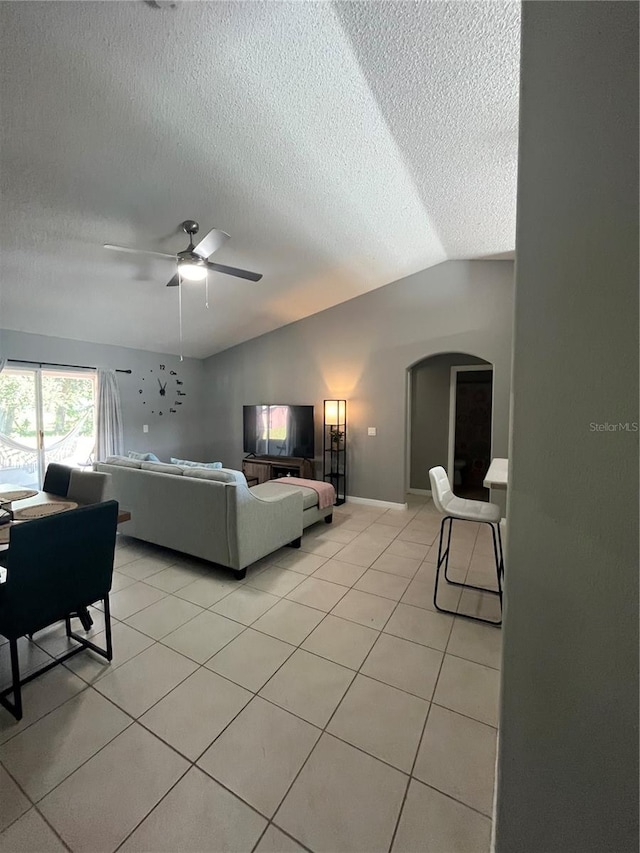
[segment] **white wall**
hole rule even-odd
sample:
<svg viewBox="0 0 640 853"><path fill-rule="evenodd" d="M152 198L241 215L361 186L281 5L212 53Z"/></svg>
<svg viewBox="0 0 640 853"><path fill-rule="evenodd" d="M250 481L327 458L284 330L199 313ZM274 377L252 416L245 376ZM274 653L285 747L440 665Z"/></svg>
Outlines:
<svg viewBox="0 0 640 853"><path fill-rule="evenodd" d="M513 385L513 425L508 509L509 527L496 834L497 853L638 853L638 432L594 430L592 424L639 422L638 411L638 4L626 2L526 2L523 7L520 144Z"/></svg>
<svg viewBox="0 0 640 853"><path fill-rule="evenodd" d="M442 352L467 352L494 364L494 453L506 456L511 355L513 263L502 261L456 261L443 263L211 357L205 363L205 421L207 425L208 456L222 459L227 465L240 466L242 455L242 405L268 402L316 405L316 453L319 457L323 399L336 397L348 399L348 495L404 503L406 486L407 370L425 357ZM367 436L367 426L377 427L377 437Z"/></svg>
<svg viewBox="0 0 640 853"><path fill-rule="evenodd" d="M10 359L63 363L118 369L132 369L132 374L117 374L123 413L125 450L152 451L162 459L167 460L172 456L200 460L204 450L202 408L202 386L203 362L196 359L186 359L182 362L175 356L127 348L96 344L0 329L0 356ZM160 397L156 377L168 375L174 369L184 384L181 388L186 394L176 414L170 414L167 410L173 399ZM149 425L149 434L143 433L143 424ZM159 364L166 364L164 374L159 371ZM139 389L144 387L145 393L140 396ZM156 413L161 410L165 413L161 417ZM164 381L174 381L169 375ZM152 390L146 390L148 384Z"/></svg>

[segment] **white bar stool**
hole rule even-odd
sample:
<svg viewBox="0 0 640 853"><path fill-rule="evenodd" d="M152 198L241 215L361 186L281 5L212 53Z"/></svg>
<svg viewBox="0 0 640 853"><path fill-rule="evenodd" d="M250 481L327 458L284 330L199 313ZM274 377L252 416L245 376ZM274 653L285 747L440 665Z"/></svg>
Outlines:
<svg viewBox="0 0 640 853"><path fill-rule="evenodd" d="M502 583L504 572L504 565L500 525L501 511L498 505L486 502L459 498L454 495L445 470L440 466L429 470L433 502L437 509L443 516L440 531L438 555L434 592L434 607L439 611L499 626L503 620L492 620L457 612L440 607L437 602L440 567L444 564L444 575L447 583L465 588L498 595L500 600L500 608L502 612ZM491 527L498 589L494 590L451 580L448 575L448 567L453 520L486 523ZM442 549L446 535L446 549ZM447 531L445 526L449 522Z"/></svg>

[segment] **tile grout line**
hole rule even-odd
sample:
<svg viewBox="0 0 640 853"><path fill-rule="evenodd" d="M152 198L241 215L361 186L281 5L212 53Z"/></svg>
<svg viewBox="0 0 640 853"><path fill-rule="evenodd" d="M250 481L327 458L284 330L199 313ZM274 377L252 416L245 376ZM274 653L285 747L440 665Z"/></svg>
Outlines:
<svg viewBox="0 0 640 853"><path fill-rule="evenodd" d="M358 674L361 674L361 670L369 656L371 652L379 640L389 620L397 608L399 602L396 602L396 604L382 627L378 632L378 636L365 656L358 669L354 673L353 677L336 707L329 717L324 727L322 728L321 733L318 739L311 750L309 754L294 777L294 778L290 784L287 788L285 792L273 813L273 817L271 818L267 827L265 830L265 833L270 825L275 825L279 829L281 828L276 824L274 822L278 812L295 784L300 775L312 756L316 749L321 739L323 734L327 734L330 737L336 737L326 730L330 724L354 682ZM358 747L354 747L353 744L349 744L338 737L337 739L351 747L357 749L365 755L376 760L380 760L376 756L372 756L368 753ZM395 767L391 768L401 773L404 771L397 770L399 769ZM410 779L410 777L407 782L407 789ZM296 648L301 649L301 644ZM322 624L323 619L318 625ZM392 765L388 765L386 766L392 767ZM401 814L402 809L401 807L400 814ZM306 639L301 642L305 642ZM297 841L299 839L294 839ZM254 846L254 851L256 849ZM353 586L350 588L353 589ZM329 615L328 613L325 615ZM435 684L434 689L435 691ZM428 717L428 710L427 715ZM444 660L444 654L443 657Z"/></svg>
<svg viewBox="0 0 640 853"><path fill-rule="evenodd" d="M301 773L315 751L317 746L321 739L323 734L327 734L331 736L326 730L341 703L349 690L355 679L359 671L360 670L354 671L352 670L354 674L338 704L328 719L324 726L320 730L320 734L305 760L303 762L298 771L280 799L277 805L274 810L271 818L268 818L268 822L266 827L264 831L260 837L256 842L256 844L253 849L255 851L262 837L267 831L271 825L275 826L277 829L281 829L278 825L273 822L277 814L289 793L295 784ZM302 649L302 645L315 629L321 625L325 620L330 613L330 611L325 613L325 615L317 625L298 643L295 650L306 651L307 650ZM281 665L270 677L260 689L261 691L266 684L270 681L295 652L294 651ZM371 648L373 648L377 642L383 631L379 629L378 636L373 644ZM271 704L289 713L294 713L283 708L275 703L271 702ZM366 660L371 650L370 648L361 665L362 666ZM259 696L259 692L254 695L258 696L265 701L270 701L267 699L265 697ZM363 750L359 750L364 754L375 759L375 757L371 756ZM288 836L293 838L296 842L301 844L298 839L296 839L292 836ZM309 849L305 845L301 845L305 849ZM311 725L307 719L303 722L305 722ZM294 717L299 715L293 714ZM335 660L330 662L335 663ZM351 590L354 587L350 587ZM344 621L350 621L349 619ZM395 610L395 606L394 608L393 613ZM298 717L302 720L303 718ZM213 742L215 743L216 738ZM305 604L301 606L306 606ZM350 746L354 745L348 744ZM397 772L402 772L401 770ZM389 617L390 619L391 613ZM392 768L397 769L398 768Z"/></svg>
<svg viewBox="0 0 640 853"><path fill-rule="evenodd" d="M130 722L119 732L117 733L105 743L70 773L58 782L48 791L36 800L32 799L31 796L24 791L25 795L31 804L31 808L34 808L38 813L52 829L61 840L67 849L72 850L64 840L57 830L51 825L46 817L42 812L40 806L43 800L47 797L77 771L101 752L118 737L130 728L136 721L135 719L131 718ZM0 762L5 770L11 777L12 779L14 778L6 767L3 762ZM66 702L57 707L63 707L61 706L68 703ZM83 690L78 692L84 692Z"/></svg>
<svg viewBox="0 0 640 853"><path fill-rule="evenodd" d="M336 737L336 739L356 749L361 752L365 755L367 755L375 760L381 761L381 763L385 764L389 767L396 770L398 772L405 773L403 774L407 775L405 771L402 771L390 764L389 764L383 760L378 758L375 756L371 756L370 753L366 752L366 751L354 746L353 744L350 744L346 741L344 741L340 738L334 735L330 735L330 733L326 731L327 728L330 724L335 714L342 703L343 700L353 683L353 682L358 674L361 674L361 670L375 645L376 645L388 623L391 618L396 611L398 606L401 602L399 600L395 602L395 605L389 616L385 621L384 625L379 629L374 629L378 631L378 636L373 644L371 648L363 660L358 670L352 671L354 672L354 674L347 688L340 701L329 718L327 722L324 727L320 730L320 735L318 738L318 740L307 757L307 758L296 775L296 776L291 784L280 801L274 813L274 817L277 812L288 795L289 792L293 786L303 768L306 764L310 757L313 753L317 745L317 744L321 738L323 733L326 733L333 737ZM196 670L184 679L183 679L177 684L164 696L160 699L159 698L158 702L163 700L161 699L164 698L172 692L180 687L180 685L192 674L196 674L194 673L198 671L198 669L205 669L210 672L212 672L205 665L206 662L208 662L217 654L221 651L234 640L239 636L246 632L247 629L251 627L253 631L254 630L260 630L252 628L253 624L261 617L259 615L254 622L247 625L243 623L236 623L243 626L243 630L235 637L230 640L223 646L216 650L216 652L210 658L209 657L205 663L200 663L199 661L193 661L193 659L188 658L188 655L184 655L184 657L190 660L192 660L192 662L196 664ZM233 719L228 722L226 726L222 729L214 739L211 744L209 744L201 754L193 761L192 761L184 756L178 750L171 746L171 744L167 744L170 748L184 759L188 761L190 766L190 767L194 767L198 765L196 763L202 756L210 747L223 733L235 720L240 713L245 709L256 696L259 696L259 691L263 689L264 685L264 684L260 686L259 690L254 692L255 691L249 690L248 692L252 693L252 697L249 700L238 712L233 718ZM294 654L295 650L308 651L308 650L302 648L303 643L307 640L310 635L315 629L321 625L328 615L334 615L329 611L320 611L324 613L324 615L320 622L319 621L318 625L313 628L311 632L304 637L298 644L294 646L294 649L280 665L277 670L276 669L269 678L265 682L265 684L274 677L274 676L279 670L290 658L293 654ZM425 723L424 723L421 736L419 740L417 750L416 748L416 753L413 760L411 773L408 780L407 787L407 791L408 789L408 785L410 781L411 778L413 778L412 774L414 769L417 758L417 755L419 751L426 726L432 704L436 704L431 701L429 703L429 708L427 712L427 715L425 719ZM437 681L439 677L440 671L442 667L442 663L444 660L444 654L446 654L446 650L448 647L450 640L454 624L455 624L453 618L452 620L452 624L450 628L447 640L447 645L444 652L441 651L443 650L434 650L437 651L442 652L442 658L441 660L439 672L437 677L436 678L435 684L437 687ZM143 723L139 723L143 729L144 729L149 732L157 739L162 743L164 744L167 743L160 738L160 737L150 730L146 728L146 727ZM256 847L259 844L261 839L264 834L268 829L269 826L273 824L273 819L268 819L267 817L267 826L266 826L264 831L256 843ZM89 687L95 689L94 685L89 683L85 682L85 686L82 690L75 694L76 696L80 693L84 692L88 686ZM469 808L472 808L472 810L476 811L476 810L461 801L456 800L454 797L451 797L444 792L440 792L442 793L446 796L448 796L455 801L461 803ZM344 587L346 591L343 595L340 600L344 597L349 590L354 588L354 584L357 583L357 579L350 587ZM281 710L283 710L287 713L289 713L297 717L297 716L287 709L282 708L274 703L269 703L277 707ZM163 642L162 644L162 639L164 639L164 637L158 640L152 637L149 638L153 640L153 643L159 643L164 646ZM132 722L139 722L139 720L132 717L131 716L128 712L124 711L124 709L120 709L123 710L125 714L131 718ZM343 617L336 616L335 618L339 618L344 620L343 621L351 622L353 624L362 624L360 623L354 623L352 620L346 619ZM331 557L326 558L324 562L326 563L329 560L336 558L339 553L339 550L336 554ZM336 661L331 661L331 659L327 658L323 658L323 656L321 655L316 654L316 656L323 659L327 660L332 663L337 664L336 663ZM232 791L231 790L232 795L241 801L241 802L245 803L245 801L240 797ZM274 596L280 600L292 600L290 599L286 599L286 595L282 595L280 596ZM311 575L307 575L304 577L312 577L315 573L315 571L319 571L320 567L321 569L323 564L316 569ZM184 777L184 773L174 784L169 790L172 790L175 785ZM175 591L173 592L167 592L163 590L161 592L165 592L165 596L174 595ZM409 691L404 691L400 688L393 688L399 690L402 692L412 696L416 694L411 694L407 692ZM233 590L230 592L226 594L228 595L223 596L223 598L218 600L222 600L225 598L229 595L236 591L237 590ZM103 696L100 692L96 690L96 691L102 698L106 698L107 700L108 701L112 701L107 697ZM277 568L282 568L288 570L294 571L296 570L290 567L279 567ZM247 802L247 805L259 814L261 814L260 812L249 804ZM407 641L412 642L419 646L423 646L423 644L417 642L412 640ZM262 571L264 571L268 568L272 566L274 564L267 564ZM104 748L109 744L105 744L102 748L93 754L96 755ZM139 652L131 658L128 660L132 660L139 655L143 652ZM60 707L66 703L66 701L70 701L71 698L75 698L71 696L69 700L67 700L56 707ZM224 789L228 790L226 787L219 782L219 780L215 779L215 780L217 784L221 784ZM169 564L171 565L167 566L159 571L163 571L168 568L171 568L173 564ZM164 797L150 810L152 811L156 808L160 801L161 802L164 798ZM364 570L363 574L371 568L371 566L367 567L365 567ZM399 820L402 813L402 810L403 806L402 804L400 811L398 819ZM395 542L395 538L391 540L387 546L387 548L391 545L394 540ZM226 679L226 680L235 685L237 683L235 682L234 682L230 679ZM181 624L188 624L192 619L196 618L195 616L191 619L187 620L187 622ZM54 710L56 710L57 709L52 709L52 711L51 711L46 714L41 718L39 719L42 719ZM265 613L277 604L277 600L266 612ZM123 732L127 730L129 727L130 729L131 722L123 731ZM223 618L227 618L228 619L229 617L224 616L221 614L217 614L215 615L219 615ZM269 700L264 698L265 697L258 697L264 700L265 701L269 702ZM310 605L306 605L299 603L301 602L294 602L299 604L302 606L308 606ZM384 597L386 601L391 599L387 599L383 596L377 596L383 599ZM127 626L135 630L140 630L132 627L134 626ZM111 703L115 705L115 707L120 707L114 702ZM247 690L247 688L242 686L243 685L237 685L244 688L243 689ZM402 529L404 528L398 528L398 534ZM319 610L319 608L315 608L311 607L309 608L312 609ZM214 673L221 677L225 678L218 673ZM34 807L39 811L36 804L34 804ZM209 612L214 612L215 614L215 611L211 611L207 608L202 608L209 610ZM424 701L427 701L422 697L418 697ZM308 720L305 720L306 723L311 725ZM31 726L29 726L22 730L24 731L26 730ZM33 802L30 797L29 799L28 797L29 802ZM145 820L148 815L148 814L142 819L143 820ZM343 548L345 544L350 544L352 543L343 543ZM214 605L218 602L214 602L214 604L210 607L216 606ZM181 626L177 626L179 627L173 630L179 630L177 629L183 626ZM414 515L413 517L418 514L418 510ZM383 554L386 550L386 547L382 552ZM344 585L336 584L336 586L342 586ZM151 709L147 709L142 713L146 713L146 711ZM412 578L408 580L410 583L413 578ZM314 652L309 652L307 653L315 654ZM396 573L387 573L393 575ZM375 593L367 593L370 594L375 595ZM157 702L156 703L150 707L154 707ZM136 580L132 579L135 584ZM139 582L144 582L144 580L140 581L136 581ZM350 667L346 667L344 668L351 669ZM385 682L381 682L379 683L386 684ZM87 762L83 762L82 766ZM406 798L406 790L405 792L405 800ZM478 812L479 814L483 814L482 812ZM144 634L145 633L141 631L140 633ZM56 786L55 785L53 790L58 786ZM261 815L262 817L266 817L267 816ZM277 823L272 825L277 826ZM303 584L304 581L299 582ZM343 666L345 665L339 664L336 665L340 665ZM82 677L79 678L84 681ZM434 687L434 694L435 692L435 685ZM137 830L137 826L141 824L137 824L136 828ZM131 831L134 833L135 829ZM285 832L286 836L287 835L289 834ZM424 563L424 560L420 561ZM327 582L331 583L331 580ZM175 597L179 598L179 595ZM167 646L166 648L172 648ZM179 652L177 653L181 654L183 653ZM487 725L488 724L484 723L482 724ZM198 768L201 770L202 772L202 768ZM209 777L213 779L215 777ZM394 838L395 836L395 830L394 832ZM267 592L263 590L262 590L260 591ZM482 721L478 721L476 722L481 722L482 723ZM265 614L260 614L261 616ZM427 646L429 648L433 648L428 646ZM396 826L396 831L397 829L397 824ZM288 836L292 838L294 837L290 836ZM306 553L310 553L308 552L303 552ZM427 609L425 608L420 608L423 609ZM458 712L453 712L456 713L460 713ZM468 718L471 719L475 719L473 718ZM321 555L319 556L323 556L325 555ZM186 599L182 599L180 600L184 600ZM143 610L145 609L147 608L143 608ZM142 611L138 611L136 612L140 612ZM234 621L236 620L232 620L230 621ZM172 633L172 631L168 633ZM164 636L168 636L168 634ZM270 636L272 635L268 635L266 636ZM404 639L406 638L402 638L400 639ZM172 651L176 651L175 649ZM432 692L432 696L433 698L433 694ZM464 716L466 715L462 715L460 716ZM302 719L304 718L300 718L298 719ZM33 722L37 722L39 721L35 721ZM208 773L205 775L209 775ZM64 778L68 778L70 777L66 777ZM168 795L169 791L167 791ZM404 801L403 799L403 803L404 805ZM150 647L147 648L151 648L151 645ZM188 772L188 769L187 771L184 772ZM124 840L123 842L120 843L124 843ZM366 528L363 529L366 530ZM316 728L318 728L317 725ZM280 829L279 826L278 829ZM364 531L359 531L362 532ZM398 535L397 533L396 536ZM269 593L272 594L274 593ZM199 615L201 614L196 614ZM129 623L124 623L127 624ZM292 645L294 644L289 644ZM141 650L144 651L146 650ZM118 668L117 666L116 669ZM488 667L491 668L493 667ZM376 680L378 679L373 679ZM34 724L29 724L32 725ZM117 734L116 737L118 736ZM111 742L110 740L109 743ZM75 768L78 769L80 768ZM426 783L421 783L424 784ZM431 787L433 786L428 786ZM150 811L149 814L151 813ZM393 838L392 841L393 843Z"/></svg>
<svg viewBox="0 0 640 853"><path fill-rule="evenodd" d="M263 700L268 702L278 709L290 714L299 719L303 719L298 717L294 714L286 709L282 708L274 703L273 703L261 696L259 696L259 692L275 675L285 664L295 652L297 650L301 648L299 643L294 649L267 680L262 684L257 692L249 691L248 692L252 693L252 696L243 707L239 709L232 719L228 721L224 727L208 745L204 749L198 756L195 760L189 759L181 753L174 747L170 744L166 744L169 746L186 760L189 761L190 765L189 770L185 771L188 772L193 768L197 768L201 772L205 774L206 776L229 792L233 796L239 800L242 803L250 808L263 818L267 820L267 823L263 831L257 840L255 845L253 849L258 845L262 837L268 829L272 824L272 819L263 814L251 804L249 803L241 797L234 791L229 788L223 783L218 779L212 776L203 768L197 763L202 757L211 747L223 734L232 724L238 717L248 706L255 698L259 698ZM166 797L175 786L179 783L186 773L185 772L166 793L141 820L120 844L117 849L119 849L131 836L138 828L141 824L160 804ZM242 685L236 685L236 683L222 675L214 671L210 670L203 664L199 666L201 669L205 669L213 674L218 675L218 677L224 678L232 684L242 687ZM167 743L154 732L147 728L144 723L143 723L138 720L136 720L139 724L153 735L163 743ZM317 728L319 728L305 719L304 722ZM244 626L245 630L241 632L239 636L252 626L248 626ZM207 660L211 660L218 652L217 652ZM308 637L304 637L301 643L305 641ZM281 800L276 809L280 807L282 800ZM283 597L279 597L279 601L283 600ZM253 621L256 621L261 617L259 616ZM322 732L318 738L316 745L321 736ZM315 744L311 751L312 753L315 748ZM174 690L181 685L177 685L173 690ZM294 836L289 836L294 840L298 841L292 837ZM323 618L320 622L324 621L324 616ZM233 643L233 640L228 641ZM304 850L309 849L305 847ZM264 636L270 636L269 634ZM248 688L242 688L246 690ZM143 712L147 714L147 711ZM305 604L301 606L306 606ZM288 645L293 645L292 643ZM165 696L161 698L166 698ZM268 568L268 566L264 569ZM221 651L221 649L217 651ZM237 638L232 639L238 639ZM162 700L157 701L163 701Z"/></svg>
<svg viewBox="0 0 640 853"><path fill-rule="evenodd" d="M352 678L339 701L334 710L330 715L325 724L321 729L321 733L308 755L284 793L274 811L272 817L269 822L268 826L273 824L279 829L280 827L274 821L279 811L303 770L313 755L324 734L326 734L330 737L334 737L327 729L336 713L341 705L346 695L353 684L362 667L366 661L373 648L374 648L382 634L383 629L396 608L395 607L385 622L383 628L379 630L378 636L360 665L360 667L354 673ZM380 760L364 751L356 747L362 753L375 760ZM350 747L354 748L352 744L346 744ZM301 649L301 644L299 644L297 648ZM392 768L395 770L402 773L396 768ZM320 625L324 619L319 623ZM343 741L341 742L345 743L347 742Z"/></svg>
<svg viewBox="0 0 640 853"><path fill-rule="evenodd" d="M86 692L88 690L93 690L99 696L109 702L120 711L130 718L129 724L120 732L119 732L112 738L104 744L90 756L84 761L80 764L70 773L61 780L42 796L38 800L34 801L31 797L14 778L13 776L6 767L2 761L0 761L0 764L7 773L14 783L24 795L30 804L30 808L34 808L42 817L49 826L49 823L41 812L38 804L43 800L58 787L65 781L73 775L82 767L101 752L121 734L122 734L130 728L132 724L138 723L144 730L148 732L162 743L167 746L179 755L182 759L189 761L190 766L185 773L181 775L174 785L169 789L172 790L175 786L186 774L192 766L196 766L196 762L192 762L184 756L174 747L160 738L157 734L149 729L143 724L139 722L138 718L133 717L129 712L122 708L116 703L107 696L104 695L99 691L95 688L94 684L90 684L71 670L63 664L67 670L84 682L85 686L75 694L66 700L62 702L54 708L49 711L41 717L34 721L19 732L16 732L16 734L9 738L2 744L7 743L12 740L19 735L26 731L34 725L44 719L55 711L62 707L82 693ZM197 664L197 669L192 673L184 679L183 679L177 684L171 690L155 703L143 712L143 714L159 703L163 699L176 689L188 678L200 669L207 669L207 671L212 672L209 670L202 664L197 663L199 662L191 661ZM124 663L127 663L137 657L145 651L146 651L150 648L155 644L160 643L160 641L150 637L150 639L154 640L154 643L146 649L144 649L139 652L127 661L123 662L120 666L124 665ZM54 831L57 837L59 837L62 842L67 849L71 849L68 846L55 830ZM49 654L46 650L42 649L43 652L53 659L55 659L54 656ZM158 804L156 804L149 813L145 814L142 820L144 820ZM234 719L239 715L246 705L232 718ZM12 821L12 823L7 826L3 831L3 832L16 822L17 821ZM159 571L163 571L167 568L171 568L173 564L165 567ZM197 761L211 745L210 743L209 745L198 758ZM240 632L242 634L249 626L244 625L244 630ZM165 593L166 598L174 593ZM140 821L132 832L135 831L142 821ZM225 729L231 724L232 720L225 727ZM133 628L133 626L127 626L135 630L139 630ZM143 633L145 632L139 631L145 636L149 636ZM252 700L250 699L246 704L248 705ZM143 582L145 581L136 581L134 578L134 582ZM120 621L114 617L116 622ZM120 667L116 667L113 671L114 671ZM159 802L160 802L165 798L163 797ZM188 658L185 654L188 660L193 660ZM222 732L222 730L218 736L219 737ZM218 738L216 737L212 743ZM219 784L218 780L214 780ZM127 840L125 838L122 843ZM141 609L143 610L147 608L146 607ZM233 590L234 593L237 590ZM135 612L141 612L140 610ZM228 641L232 643L232 640ZM169 646L164 648L170 648ZM221 652L221 649L217 650ZM224 677L223 675L218 677ZM254 698L255 696L258 694L254 694ZM238 796L235 793L234 796ZM118 845L118 849L119 847L122 845ZM147 606L152 606L151 604ZM130 615L135 615L134 613ZM191 621L190 619L186 621ZM237 624L242 624L241 622ZM101 633L100 631L96 633ZM229 682L234 684L234 682ZM167 795L169 792L167 790ZM252 809L254 807L250 806ZM216 655L214 654L212 657ZM284 665L285 661L282 665ZM214 673L218 675L220 674ZM229 681L229 679L225 679ZM243 800L240 801L244 802ZM256 811L258 810L253 809ZM27 812L23 813L26 814ZM260 814L259 812L256 813ZM18 820L19 818L15 819ZM37 645L37 643L34 644ZM225 597L227 596L222 596ZM161 600L163 599L158 599ZM153 602L156 603L158 602ZM199 615L201 614L196 614ZM192 617L195 618L197 617ZM123 623L126 624L128 623ZM182 623L185 624L187 623ZM180 627L182 626L177 626ZM173 632L168 632L171 633ZM239 636L241 635L236 635ZM250 692L252 691L247 691ZM214 777L209 777L212 778ZM249 805L251 804L246 804Z"/></svg>
<svg viewBox="0 0 640 853"><path fill-rule="evenodd" d="M438 672L438 674L435 679L433 693L431 694L431 698L423 726L422 730L417 746L412 765L411 771L408 778L407 785L404 798L400 808L396 825L392 838L390 849L393 844L404 806L410 783L413 776L413 770L415 769L415 765L426 727L431 710L432 705L434 704L433 699L444 661L446 650L448 646L453 629L454 625L454 619L457 617L452 617L451 624L449 631L445 648L445 651L442 651L442 656ZM396 610L398 606L401 602L397 600L396 605L390 614L383 626L379 631L379 635L369 651L365 657L362 663L356 673L349 686L343 695L340 701L334 710L326 724L322 732L334 737L352 747L358 749L366 755L368 755L373 758L381 761L385 764L393 769L398 770L398 768L393 766L376 756L371 756L371 754L347 742L327 731L327 728L330 724L333 718L337 712L350 688L355 680L358 674L364 675L361 670L376 644L377 644L385 629L389 621L392 617ZM295 783L300 773L314 751L316 747L319 742L320 738L319 738L311 752L302 766L300 770L293 781L290 786L287 790L283 798L274 813L274 818L277 812L281 807L284 800ZM450 795L446 794L444 795L447 796L451 799L475 811L477 810L465 803L456 799ZM418 697L425 701L423 697ZM418 646L422 644L417 643ZM414 694L407 694L410 695L416 695ZM441 651L440 649L435 651ZM385 682L379 682L385 684ZM403 770L398 772L404 772ZM484 813L478 812L480 814ZM353 589L353 585L351 588ZM474 543L475 545L475 538ZM476 534L477 537L477 531Z"/></svg>
<svg viewBox="0 0 640 853"><path fill-rule="evenodd" d="M195 760L192 760L186 756L170 743L162 739L157 733L150 729L138 718L132 718L132 723L140 725L141 727L161 743L169 748L189 764L184 773L182 773L163 795L140 820L120 843L114 850L119 850L122 846L140 826L165 799L169 794L193 768L197 768L201 772L208 776L217 784L221 786L241 802L249 807L259 815L264 818L265 816L260 813L255 807L245 801L234 792L221 783L219 780L212 777L197 764L197 762L210 747L250 703L257 694L253 694L252 698L248 700L246 704L241 708L238 711L230 721L225 726L212 741ZM165 694L156 702L143 712L140 716L143 716L171 693L179 687L190 677L201 669L204 669L209 672L223 678L225 677L211 671L206 668L204 664L198 664L197 669L192 673L173 687L169 692ZM115 706L131 717L129 713L120 708L115 702L112 702ZM225 679L236 686L241 686L236 684L229 679ZM70 776L77 771L74 770L72 774L64 778L66 779L70 778ZM250 626L244 626L245 630ZM109 697L103 697L110 701ZM228 641L231 642L238 637ZM93 755L97 755L100 750ZM244 632L243 630L237 637ZM125 730L118 734L122 734ZM127 728L130 728L131 723ZM92 759L95 756L91 756Z"/></svg>
<svg viewBox="0 0 640 853"><path fill-rule="evenodd" d="M394 844L400 824L410 785L414 779L422 784L427 784L427 787L434 787L423 782L415 777L414 773L419 753L423 743L424 737L433 705L436 704L436 707L442 707L433 702L433 697L429 707L421 733L409 776L404 798L401 806L389 849L390 853ZM447 652L455 624L456 615L452 619L451 627L450 629L437 676L435 682L433 696L435 696L439 679L441 674ZM460 802L470 808L467 804L444 792L440 792L456 802ZM479 532L478 528L474 542L473 553ZM435 788L433 790L439 790ZM473 811L479 811L475 809Z"/></svg>
<svg viewBox="0 0 640 853"><path fill-rule="evenodd" d="M389 847L389 853L392 849L396 839L397 833L402 817L411 782L414 777L413 774L422 743L433 704L433 701L444 662L446 652L443 652L437 675L434 681L434 685L429 706L417 745L407 783L404 795L399 811ZM452 624L451 631L453 627L453 619Z"/></svg>
<svg viewBox="0 0 640 853"><path fill-rule="evenodd" d="M55 708L48 712L36 721L28 726L20 732L16 733L16 737L26 731L32 726L44 719L52 713L70 702L79 695L89 690L93 690L99 697L105 700L115 707L119 711L127 716L130 720L123 730L116 734L95 751L95 752L84 761L80 763L77 767L58 782L48 791L37 800L33 800L29 795L27 795L30 801L35 807L50 794L91 760L100 753L118 737L130 728L132 725L137 723L141 725L138 719L119 705L109 697L101 693L91 684L86 684L85 688L67 699ZM147 731L170 748L179 755L184 758L184 756L170 744L167 743L160 738L153 732L146 728L146 726L141 726ZM176 689L179 686L190 676L187 676L179 682L172 690ZM133 656L135 658L153 646L150 646ZM3 762L1 760L0 763L9 772ZM189 675L195 674L195 673L200 666ZM149 707L154 707L157 703Z"/></svg>
<svg viewBox="0 0 640 853"><path fill-rule="evenodd" d="M31 810L35 810L38 815L44 820L65 847L69 850L71 849L64 841L55 828L51 826L46 818L41 812L37 805L27 793L19 782L5 765L0 760L0 766L19 790L29 803L29 807L20 815L13 820L3 828L0 837L12 826L28 814Z"/></svg>
<svg viewBox="0 0 640 853"><path fill-rule="evenodd" d="M60 834L50 822L40 809L36 803L33 807L37 813L45 822L67 850L72 851L71 847L64 839Z"/></svg>
<svg viewBox="0 0 640 853"><path fill-rule="evenodd" d="M251 853L255 853L258 847L270 828L272 827L286 836L302 849L308 853L314 853L311 849L277 825L270 820L257 840L255 844L251 849Z"/></svg>
<svg viewBox="0 0 640 853"><path fill-rule="evenodd" d="M147 728L145 724L138 719L133 721L136 722L140 725L147 731L155 737L162 743L167 745L174 751L178 753L181 757L189 762L190 766L188 770L183 774L165 794L153 807L140 821L131 831L118 847L118 850L137 829L141 824L160 804L166 797L170 792L181 780L186 774L191 769L195 767L196 768L210 778L217 784L221 786L241 802L249 807L259 815L267 820L267 824L261 836L257 839L256 845L258 844L263 834L267 831L269 827L272 823L272 819L269 818L265 815L258 811L255 807L248 803L243 799L237 793L233 791L225 785L218 779L212 776L197 763L202 757L211 747L222 735L237 718L245 709L255 698L259 698L265 701L269 702L270 701L261 696L259 696L259 692L271 678L273 678L278 671L282 668L289 659L295 652L296 650L300 649L301 645L308 637L304 637L300 644L294 647L294 651L292 651L277 669L265 682L265 683L260 686L259 691L255 692L251 691L247 691L253 694L246 704L241 708L238 711L234 716L224 727L216 736L205 748L198 756L194 761L193 761L185 756L181 753L174 747L170 744L163 740L158 734ZM242 685L236 685L236 683L222 675L211 670L204 664L200 664L198 668L207 670L209 672L223 678L236 686L242 687ZM181 682L177 685L157 702L144 712L142 716L149 710L156 705L172 692L180 686L184 682ZM293 716L299 719L303 719L299 717L286 709L284 709L274 703L270 702L273 706L279 708L279 710L285 711L285 713L289 713ZM250 625L248 626L244 625L244 630L237 636L241 636L242 633L245 633L246 630L252 626ZM207 662L213 658L220 650L221 652L223 647L213 655L207 660ZM227 645L237 638L236 636L225 645ZM303 721L308 724L314 726L309 721L305 720ZM325 613L325 615L319 624L322 622L328 613ZM279 601L283 600L282 595L278 599ZM281 801L276 808L279 808L281 804L282 800ZM263 570L264 571L270 566L266 566ZM254 622L258 620L260 617L259 615ZM320 739L322 732L318 738L318 740ZM193 674L199 670L195 670ZM311 751L315 748L315 743L314 746ZM300 606L306 606L305 604ZM222 618L228 618L227 616ZM264 636L270 636L269 634ZM248 688L242 688L246 690ZM274 604L272 607L276 606ZM308 609L313 609L312 607ZM242 624L241 622L237 624Z"/></svg>

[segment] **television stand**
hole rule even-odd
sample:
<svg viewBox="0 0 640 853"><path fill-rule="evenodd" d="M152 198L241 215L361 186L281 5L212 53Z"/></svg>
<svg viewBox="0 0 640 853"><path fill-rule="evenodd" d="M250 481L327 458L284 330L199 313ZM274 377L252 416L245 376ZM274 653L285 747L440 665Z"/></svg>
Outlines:
<svg viewBox="0 0 640 853"><path fill-rule="evenodd" d="M315 466L313 460L296 457L272 456L257 456L252 458L247 457L242 460L242 471L246 478L255 478L260 483L288 476L297 477L305 479L315 479Z"/></svg>

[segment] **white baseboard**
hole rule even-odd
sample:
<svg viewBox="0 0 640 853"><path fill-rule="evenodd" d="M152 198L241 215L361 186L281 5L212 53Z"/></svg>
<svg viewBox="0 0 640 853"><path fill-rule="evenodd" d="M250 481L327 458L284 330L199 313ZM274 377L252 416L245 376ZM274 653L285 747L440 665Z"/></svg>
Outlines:
<svg viewBox="0 0 640 853"><path fill-rule="evenodd" d="M352 496L348 495L345 500L348 502L358 504L374 506L381 508L393 509L400 510L407 509L407 503L392 502Z"/></svg>
<svg viewBox="0 0 640 853"><path fill-rule="evenodd" d="M408 494L411 494L430 497L432 493L431 490L412 488L407 489Z"/></svg>

